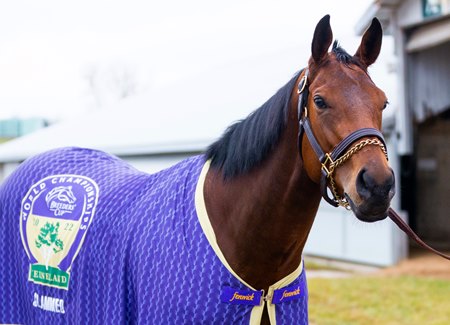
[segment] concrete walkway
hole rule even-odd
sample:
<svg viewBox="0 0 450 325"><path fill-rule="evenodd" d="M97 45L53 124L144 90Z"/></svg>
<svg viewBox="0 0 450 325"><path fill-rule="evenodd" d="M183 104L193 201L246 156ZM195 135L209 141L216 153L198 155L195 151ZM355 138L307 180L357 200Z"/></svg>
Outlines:
<svg viewBox="0 0 450 325"><path fill-rule="evenodd" d="M380 271L379 267L370 266L328 259L309 256L305 256L304 259L308 278L344 278L362 275L367 275L374 274ZM308 264L313 265L312 269L308 269Z"/></svg>
<svg viewBox="0 0 450 325"><path fill-rule="evenodd" d="M429 252L421 248L414 247L410 249L410 257L393 266L385 268L357 264L327 259L308 256L304 257L308 278L344 278L356 276L399 276L403 275L429 277L446 279L450 280L450 261ZM312 265L312 269L308 269L308 262Z"/></svg>

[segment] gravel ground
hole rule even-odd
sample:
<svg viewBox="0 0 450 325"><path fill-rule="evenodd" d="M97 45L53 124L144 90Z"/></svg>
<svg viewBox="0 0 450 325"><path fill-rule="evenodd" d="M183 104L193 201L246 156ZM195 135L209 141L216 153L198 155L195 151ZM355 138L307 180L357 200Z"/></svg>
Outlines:
<svg viewBox="0 0 450 325"><path fill-rule="evenodd" d="M417 276L437 278L450 280L450 261L420 248L411 248L410 255L408 259L402 261L394 266L386 268L382 268L341 262L313 257L305 257L308 278L312 278L316 277L323 278L343 278L355 276L398 276L402 275ZM323 265L325 269L313 270L308 270L308 260L316 264ZM443 253L450 255L449 251Z"/></svg>
<svg viewBox="0 0 450 325"><path fill-rule="evenodd" d="M421 276L445 279L450 280L450 261L425 250L417 248L411 249L410 258L409 258L392 267L381 269L374 274L384 276L411 275L412 276ZM444 252L445 254L450 255L450 251Z"/></svg>

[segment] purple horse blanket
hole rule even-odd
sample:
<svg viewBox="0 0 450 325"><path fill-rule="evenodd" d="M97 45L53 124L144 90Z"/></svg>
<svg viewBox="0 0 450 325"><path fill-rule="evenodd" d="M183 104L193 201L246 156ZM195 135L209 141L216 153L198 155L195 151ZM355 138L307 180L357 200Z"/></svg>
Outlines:
<svg viewBox="0 0 450 325"><path fill-rule="evenodd" d="M307 324L307 285L302 263L295 272L271 286L268 293L256 290L247 284L230 268L218 246L203 202L203 181L209 165L202 156L192 157L170 168L152 175L141 172L115 157L99 151L77 148L65 148L47 152L26 160L0 187L0 323L29 324L240 324L259 323L264 308L267 308L272 324Z"/></svg>

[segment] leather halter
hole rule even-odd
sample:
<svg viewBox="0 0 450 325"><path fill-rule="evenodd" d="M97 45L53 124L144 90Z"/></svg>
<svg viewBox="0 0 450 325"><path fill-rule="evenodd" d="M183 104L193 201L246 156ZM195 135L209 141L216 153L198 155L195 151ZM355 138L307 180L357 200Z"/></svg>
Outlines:
<svg viewBox="0 0 450 325"><path fill-rule="evenodd" d="M298 113L299 125L298 144L300 156L302 156L302 138L304 133L307 137L321 164L321 179L320 184L322 195L327 202L336 207L342 206L350 210L350 206L347 200L338 195L333 176L335 169L351 157L351 155L367 145L378 145L387 157L386 147L384 138L379 130L372 128L365 128L359 129L351 133L335 146L329 154L323 151L312 130L310 120L307 113L307 105L309 93L308 82L308 69L304 69L304 74L298 86L299 101L298 102ZM442 253L431 247L419 238L409 226L392 208L389 208L387 214L390 219L412 239L424 248L446 259L450 260L450 256ZM329 182L333 197L330 197L327 191ZM361 141L349 148L352 144L363 138L373 138Z"/></svg>
<svg viewBox="0 0 450 325"><path fill-rule="evenodd" d="M351 133L335 146L331 152L325 153L314 135L308 115L307 105L309 93L308 76L308 69L306 68L303 76L298 86L298 92L299 96L298 105L299 132L298 137L298 145L300 154L302 157L302 143L303 133L307 136L311 146L316 154L321 165L321 177L320 184L322 197L330 204L335 207L340 206L350 209L349 203L345 197L339 197L333 175L336 168L341 165L355 153L367 145L379 145L387 159L387 155L385 141L381 132L374 128L361 128ZM350 148L351 145L362 138L373 138L369 140L362 141ZM331 190L333 197L329 197L328 187L328 183Z"/></svg>

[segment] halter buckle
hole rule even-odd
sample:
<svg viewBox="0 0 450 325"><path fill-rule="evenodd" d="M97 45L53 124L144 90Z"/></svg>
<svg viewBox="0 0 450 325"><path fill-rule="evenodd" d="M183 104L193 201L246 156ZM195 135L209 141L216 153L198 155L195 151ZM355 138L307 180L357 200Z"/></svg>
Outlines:
<svg viewBox="0 0 450 325"><path fill-rule="evenodd" d="M331 157L332 156L328 153L325 154L325 159L321 164L321 168L326 174L327 178L331 178L334 171L334 165L335 163Z"/></svg>
<svg viewBox="0 0 450 325"><path fill-rule="evenodd" d="M305 90L307 84L308 74L308 70L306 70L304 75L301 80L299 84L299 89L298 87L297 93L300 94Z"/></svg>

